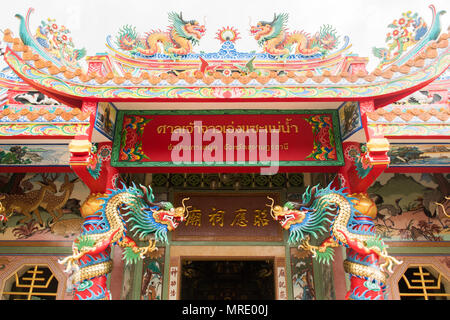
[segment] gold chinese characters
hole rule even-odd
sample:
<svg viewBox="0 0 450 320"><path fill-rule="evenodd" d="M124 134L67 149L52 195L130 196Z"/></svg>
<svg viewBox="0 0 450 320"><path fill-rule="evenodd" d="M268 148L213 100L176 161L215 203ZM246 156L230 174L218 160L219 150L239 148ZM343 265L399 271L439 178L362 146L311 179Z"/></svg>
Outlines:
<svg viewBox="0 0 450 320"><path fill-rule="evenodd" d="M220 208L212 207L206 215L207 219L203 220L202 217L203 213L201 209L194 207L190 211L189 215L186 220L185 226L201 227L203 223L207 222L211 227L223 227L227 225L231 227L247 227L251 225L255 227L264 227L269 225L269 214L266 209L259 209L249 210L245 208L239 208L230 213L231 222L227 223L225 222L226 211Z"/></svg>

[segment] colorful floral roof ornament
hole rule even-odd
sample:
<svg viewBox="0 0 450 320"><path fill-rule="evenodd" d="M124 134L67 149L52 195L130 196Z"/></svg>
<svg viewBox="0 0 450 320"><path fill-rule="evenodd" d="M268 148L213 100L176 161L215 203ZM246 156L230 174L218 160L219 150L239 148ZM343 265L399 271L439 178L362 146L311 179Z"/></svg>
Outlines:
<svg viewBox="0 0 450 320"><path fill-rule="evenodd" d="M29 25L29 18L34 9L30 7L25 18L19 14L14 15L20 20L20 27L19 34L21 39L24 44L33 48L39 54L43 57L59 66L66 66L74 69L79 67L78 61L86 55L86 49L76 49L70 35L70 30L66 27L57 23L55 19L48 18L47 21L41 21L34 35L31 33Z"/></svg>
<svg viewBox="0 0 450 320"><path fill-rule="evenodd" d="M447 12L443 10L436 13L436 9L433 5L429 5L432 12L433 20L430 29L424 19L417 14L410 11L404 12L399 19L396 19L388 25L389 31L386 36L386 40L387 48L381 48L373 47L372 51L375 56L381 60L377 68L383 68L386 66L394 63L398 65L405 62L422 48L429 41L436 40L439 35L441 30L440 19L440 15L441 15ZM410 51L408 55L405 54L408 48L412 47L414 45L414 49Z"/></svg>

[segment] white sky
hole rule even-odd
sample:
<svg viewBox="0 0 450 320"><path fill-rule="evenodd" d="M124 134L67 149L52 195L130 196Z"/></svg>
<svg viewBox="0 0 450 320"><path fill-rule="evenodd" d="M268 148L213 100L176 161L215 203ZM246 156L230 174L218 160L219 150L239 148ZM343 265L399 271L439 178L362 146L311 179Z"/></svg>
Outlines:
<svg viewBox="0 0 450 320"><path fill-rule="evenodd" d="M161 0L157 1L151 0L22 0L8 1L2 0L0 7L0 30L9 28L18 36L19 20L13 16L18 13L25 16L29 7L36 8L30 19L33 33L42 19L55 18L58 24L63 24L71 30L76 48L86 47L88 55L106 51L105 41L107 35L115 35L121 26L127 24L133 24L140 34L155 29L167 30L168 22L167 13L171 11L183 12L183 17L187 20L195 19L202 23L206 17L206 33L194 51L216 52L220 47L220 43L215 37L218 30L225 26L232 26L238 29L241 39L236 42L236 49L242 52L261 51L256 42L249 34L249 16L253 25L260 20L271 21L274 13L289 12L288 27L290 31L303 30L311 34L315 33L324 24L332 24L340 36L349 35L352 46L351 52L369 58L369 72L378 64L378 59L373 56L371 50L373 46L385 46L385 36L388 31L387 25L406 11L418 12L430 26L431 22L431 10L427 7L433 3L437 10L444 10L448 12L442 16L442 28L445 33L449 25L450 7L449 0L290 0L208 0Z"/></svg>

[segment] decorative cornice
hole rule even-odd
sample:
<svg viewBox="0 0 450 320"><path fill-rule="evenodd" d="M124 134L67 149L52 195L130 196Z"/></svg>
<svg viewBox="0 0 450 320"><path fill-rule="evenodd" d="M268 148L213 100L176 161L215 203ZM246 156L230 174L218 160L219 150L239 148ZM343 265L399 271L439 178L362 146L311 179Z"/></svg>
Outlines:
<svg viewBox="0 0 450 320"><path fill-rule="evenodd" d="M70 124L36 123L26 123L22 124L18 123L11 123L7 124L0 124L0 138L34 137L39 136L50 139L53 138L70 138L81 135L86 135L89 127L89 123L85 124L76 123L74 124Z"/></svg>

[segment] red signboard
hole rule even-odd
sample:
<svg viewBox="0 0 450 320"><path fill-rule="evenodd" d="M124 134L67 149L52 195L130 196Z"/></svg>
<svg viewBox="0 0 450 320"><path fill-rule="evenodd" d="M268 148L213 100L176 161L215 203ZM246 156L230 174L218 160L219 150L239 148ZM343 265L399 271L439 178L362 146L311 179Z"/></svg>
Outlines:
<svg viewBox="0 0 450 320"><path fill-rule="evenodd" d="M233 111L222 111L120 111L114 140L113 165L127 167L173 167L177 166L188 167L240 167L251 166L255 167L272 166L334 166L343 164L337 116L335 111L301 111L297 110Z"/></svg>

